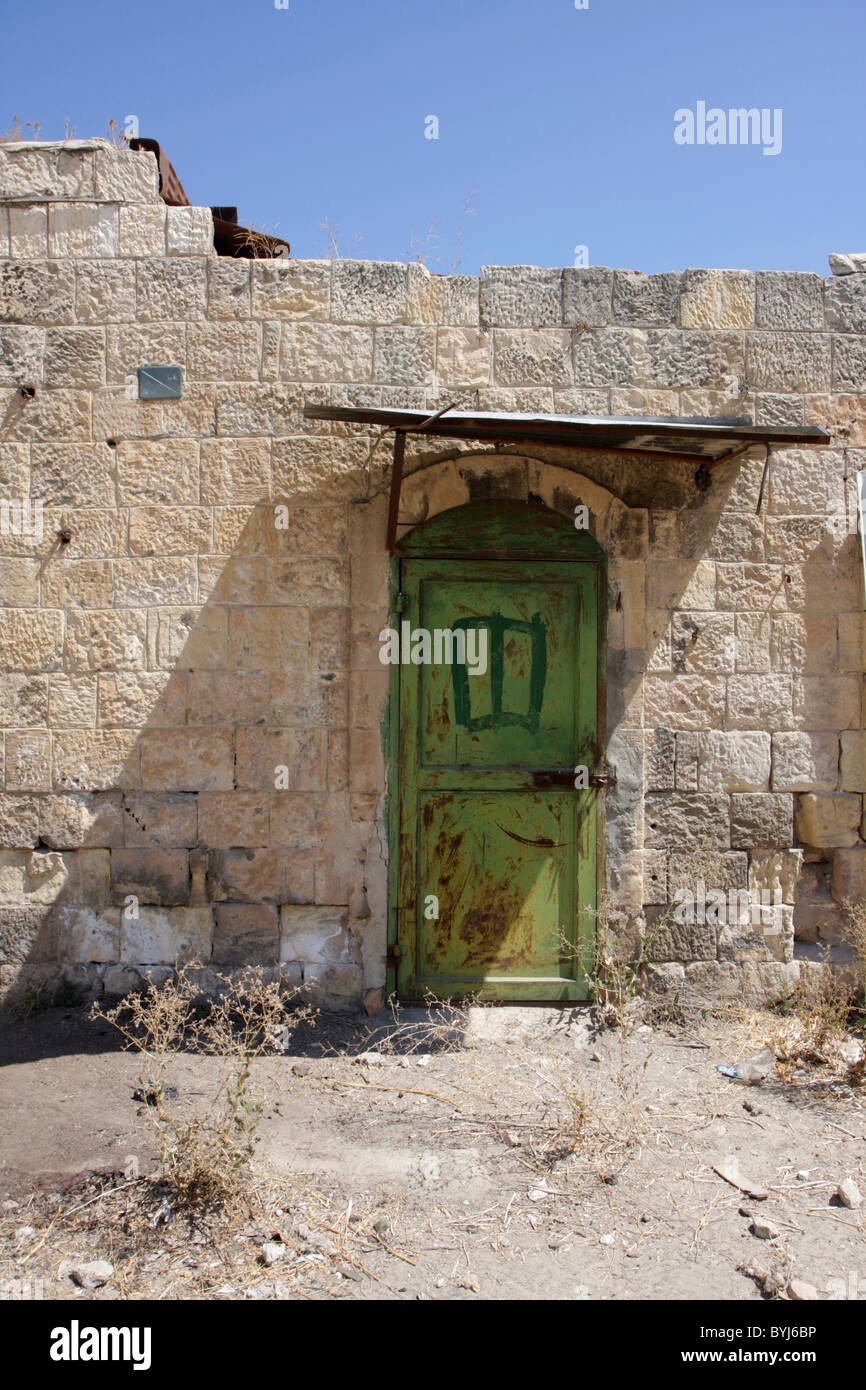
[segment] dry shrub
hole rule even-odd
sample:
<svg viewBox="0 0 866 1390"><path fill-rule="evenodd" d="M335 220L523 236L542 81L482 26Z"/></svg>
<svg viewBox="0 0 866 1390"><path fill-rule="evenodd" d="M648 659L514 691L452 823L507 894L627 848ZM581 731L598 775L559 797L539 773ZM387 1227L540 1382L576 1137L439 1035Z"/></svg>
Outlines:
<svg viewBox="0 0 866 1390"><path fill-rule="evenodd" d="M201 966L191 961L160 987L152 983L143 993L129 995L110 1010L94 1004L90 1016L104 1019L119 1030L129 1046L142 1054L141 1089L158 1137L161 1166L160 1181L172 1189L178 1202L191 1208L219 1207L236 1196L248 1177L262 1119L278 1111L277 1105L268 1101L253 1079L254 1060L266 1054L286 1051L291 1031L313 1012L297 990L287 992L279 981L267 980L260 970L251 969L233 977L216 975L218 990L214 997L203 997L196 976ZM221 1062L216 1087L203 1113L185 1119L178 1112L165 1080L167 1065L183 1051L216 1056Z"/></svg>

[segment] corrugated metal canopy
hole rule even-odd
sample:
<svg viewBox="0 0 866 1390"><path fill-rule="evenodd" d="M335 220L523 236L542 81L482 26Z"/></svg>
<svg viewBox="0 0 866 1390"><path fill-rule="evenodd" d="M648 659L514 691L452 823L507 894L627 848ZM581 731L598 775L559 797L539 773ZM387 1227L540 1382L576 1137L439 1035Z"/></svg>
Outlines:
<svg viewBox="0 0 866 1390"><path fill-rule="evenodd" d="M740 453L753 444L772 445L818 444L830 440L829 432L820 427L756 426L747 418L714 419L692 418L617 417L463 411L447 408L433 417L427 410L345 407L304 404L304 418L370 425L402 432L450 438L501 441L526 441L574 448L651 454L713 464Z"/></svg>

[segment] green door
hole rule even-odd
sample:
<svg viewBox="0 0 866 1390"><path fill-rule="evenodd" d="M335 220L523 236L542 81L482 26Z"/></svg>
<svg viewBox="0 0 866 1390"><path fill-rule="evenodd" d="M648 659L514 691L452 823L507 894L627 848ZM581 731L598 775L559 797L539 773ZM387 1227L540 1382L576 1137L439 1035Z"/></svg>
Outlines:
<svg viewBox="0 0 866 1390"><path fill-rule="evenodd" d="M586 972L592 959L597 882L599 793L576 768L595 774L598 760L599 564L577 560L418 558L401 560L399 617L404 638L412 637L420 663L406 662L405 640L399 667L399 875L396 910L392 917L398 993L404 998L479 996L515 1000L583 999L588 994ZM429 633L429 653L415 634ZM462 633L465 650L451 637Z"/></svg>

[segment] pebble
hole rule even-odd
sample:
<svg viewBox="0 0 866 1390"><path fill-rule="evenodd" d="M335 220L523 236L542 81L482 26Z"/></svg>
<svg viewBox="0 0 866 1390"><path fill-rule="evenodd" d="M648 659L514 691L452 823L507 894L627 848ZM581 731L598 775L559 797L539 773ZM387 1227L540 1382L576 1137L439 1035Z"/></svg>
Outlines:
<svg viewBox="0 0 866 1390"><path fill-rule="evenodd" d="M788 1297L794 1301L819 1301L819 1296L817 1289L811 1284L805 1281L798 1279L792 1279L788 1285L787 1289Z"/></svg>
<svg viewBox="0 0 866 1390"><path fill-rule="evenodd" d="M383 1054L373 1051L367 1051L357 1055L354 1061L358 1064L373 1066L380 1066L385 1065L388 1059Z"/></svg>
<svg viewBox="0 0 866 1390"><path fill-rule="evenodd" d="M261 1252L261 1260L264 1265L269 1267L281 1261L285 1256L285 1247L281 1244L274 1242L266 1242L262 1245Z"/></svg>
<svg viewBox="0 0 866 1390"><path fill-rule="evenodd" d="M312 1068L310 1064L306 1062L300 1062L302 1063L297 1063L292 1066L292 1074L297 1077L302 1078L308 1076L312 1073Z"/></svg>
<svg viewBox="0 0 866 1390"><path fill-rule="evenodd" d="M97 1260L76 1265L69 1270L69 1277L79 1286L86 1289L94 1289L102 1287L111 1279L114 1273L114 1266L105 1260Z"/></svg>
<svg viewBox="0 0 866 1390"><path fill-rule="evenodd" d="M16 1244L20 1244L34 1237L37 1233L35 1228L29 1225L25 1225L17 1229L14 1234L14 1240Z"/></svg>
<svg viewBox="0 0 866 1390"><path fill-rule="evenodd" d="M846 1208L851 1209L859 1209L862 1204L862 1197L856 1184L851 1178L846 1178L839 1185L837 1189L837 1196Z"/></svg>
<svg viewBox="0 0 866 1390"><path fill-rule="evenodd" d="M772 1240L777 1239L780 1233L778 1228L774 1223L762 1218L757 1218L752 1221L750 1229L756 1238L764 1240Z"/></svg>

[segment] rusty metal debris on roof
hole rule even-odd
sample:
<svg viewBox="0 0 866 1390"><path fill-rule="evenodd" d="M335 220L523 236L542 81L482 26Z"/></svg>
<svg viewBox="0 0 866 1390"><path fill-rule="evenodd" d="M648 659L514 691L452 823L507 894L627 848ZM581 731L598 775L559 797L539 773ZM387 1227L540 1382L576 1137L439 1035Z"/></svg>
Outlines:
<svg viewBox="0 0 866 1390"><path fill-rule="evenodd" d="M214 230L214 246L218 255L237 258L261 259L290 256L289 241L238 225L236 206L217 205L212 207ZM174 168L166 153L157 141L142 137L130 139L131 150L151 152L156 157L159 174L159 189L162 200L169 206L178 207L191 206L190 201Z"/></svg>

